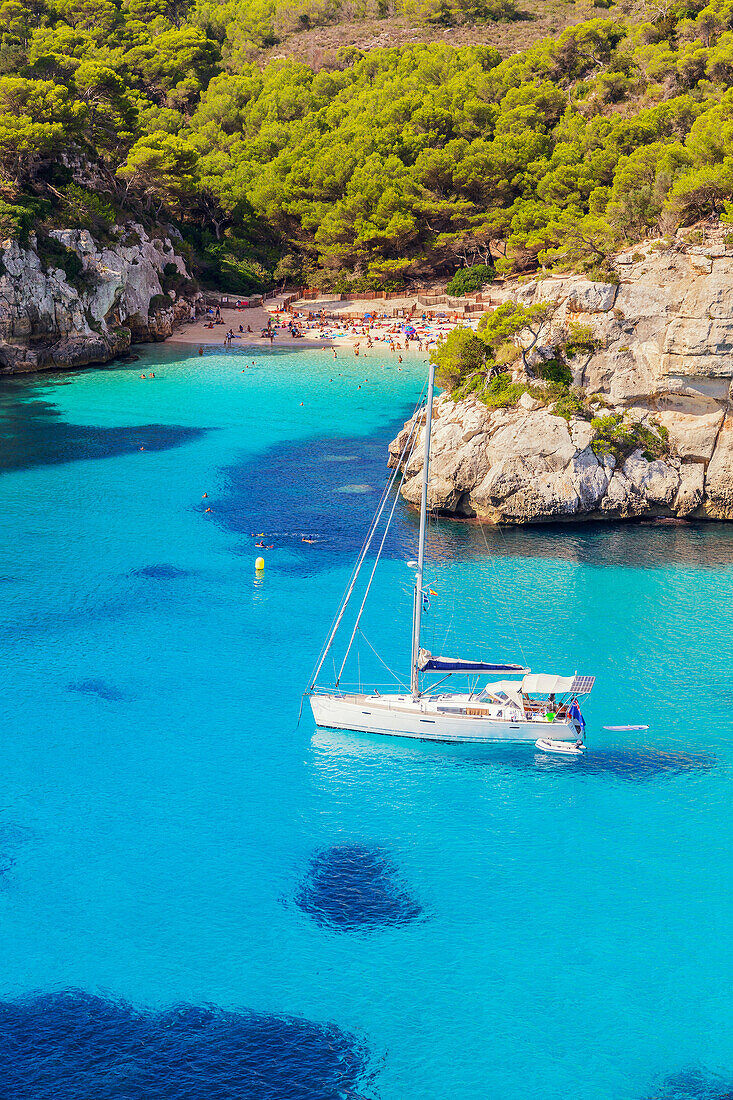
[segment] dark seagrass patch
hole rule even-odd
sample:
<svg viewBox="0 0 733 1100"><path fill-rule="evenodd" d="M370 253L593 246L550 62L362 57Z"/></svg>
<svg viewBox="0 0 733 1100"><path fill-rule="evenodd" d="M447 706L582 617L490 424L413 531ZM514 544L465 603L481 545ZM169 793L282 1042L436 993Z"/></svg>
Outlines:
<svg viewBox="0 0 733 1100"><path fill-rule="evenodd" d="M369 1084L368 1050L352 1036L333 1025L321 1025L295 1017L222 1010L208 1006L181 1005L164 1011L141 1010L124 1003L78 991L36 995L0 1004L0 1078L3 1095L19 1100L154 1100L332 1100L366 1100L368 1094L361 1090Z"/></svg>
<svg viewBox="0 0 733 1100"><path fill-rule="evenodd" d="M423 916L422 906L402 887L397 869L387 853L381 847L356 844L332 846L317 852L312 858L295 900L297 905L319 925L346 932L371 931L388 926L405 925Z"/></svg>

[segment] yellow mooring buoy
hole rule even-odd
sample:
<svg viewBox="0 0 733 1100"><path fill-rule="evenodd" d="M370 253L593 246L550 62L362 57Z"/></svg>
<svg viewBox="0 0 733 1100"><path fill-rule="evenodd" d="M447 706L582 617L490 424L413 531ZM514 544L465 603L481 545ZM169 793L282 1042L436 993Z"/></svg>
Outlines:
<svg viewBox="0 0 733 1100"><path fill-rule="evenodd" d="M258 573L264 570L265 564L264 558L260 556L256 559L255 564L255 568Z"/></svg>

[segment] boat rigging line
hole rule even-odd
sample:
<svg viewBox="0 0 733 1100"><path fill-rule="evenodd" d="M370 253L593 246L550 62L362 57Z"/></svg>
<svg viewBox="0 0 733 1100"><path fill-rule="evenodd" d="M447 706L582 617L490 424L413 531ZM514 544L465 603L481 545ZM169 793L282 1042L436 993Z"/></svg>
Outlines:
<svg viewBox="0 0 733 1100"><path fill-rule="evenodd" d="M370 526L343 598L317 665L311 677L308 690L312 690L340 625L354 589L361 568L372 541L392 488L398 476L402 476L404 460L409 447L412 453L413 440L419 421L419 412L423 402L424 386L412 416L412 426L393 473L384 490L376 513Z"/></svg>
<svg viewBox="0 0 733 1100"><path fill-rule="evenodd" d="M347 660L359 627L360 621L379 562L399 497L399 489L394 494L392 507L384 529L380 545L376 555L374 563L354 625L334 687L338 687ZM404 464L403 469L409 464L415 449L416 439L415 435L410 452ZM410 436L414 435L411 430Z"/></svg>

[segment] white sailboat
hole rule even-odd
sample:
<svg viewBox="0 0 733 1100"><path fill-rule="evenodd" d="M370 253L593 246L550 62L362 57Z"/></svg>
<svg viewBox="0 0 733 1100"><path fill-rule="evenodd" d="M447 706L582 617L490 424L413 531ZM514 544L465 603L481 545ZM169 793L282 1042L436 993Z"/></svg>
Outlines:
<svg viewBox="0 0 733 1100"><path fill-rule="evenodd" d="M591 692L595 677L537 674L522 665L434 656L421 646L421 618L426 595L423 581L426 535L430 443L435 367L430 365L424 418L416 416L395 473L384 493L307 691L315 722L319 727L419 739L425 741L477 744L531 742L543 751L579 754L584 750L585 728L577 697ZM400 471L409 460L424 422L424 451L418 552L414 591L410 691L388 693L342 690L340 682L355 637L398 497L397 489L383 532L380 545L338 674L332 686L319 687L317 681L356 587L361 570ZM449 676L456 674L472 678L472 690L457 692L437 690ZM427 677L441 676L438 682L427 683Z"/></svg>

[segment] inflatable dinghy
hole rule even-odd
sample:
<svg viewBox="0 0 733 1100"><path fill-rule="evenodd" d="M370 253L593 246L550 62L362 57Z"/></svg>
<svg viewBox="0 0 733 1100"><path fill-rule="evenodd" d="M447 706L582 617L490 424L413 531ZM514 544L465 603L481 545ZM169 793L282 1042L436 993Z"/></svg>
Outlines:
<svg viewBox="0 0 733 1100"><path fill-rule="evenodd" d="M583 755L585 751L584 746L572 741L553 740L549 738L541 738L535 741L536 748L549 753L553 753L573 755Z"/></svg>

